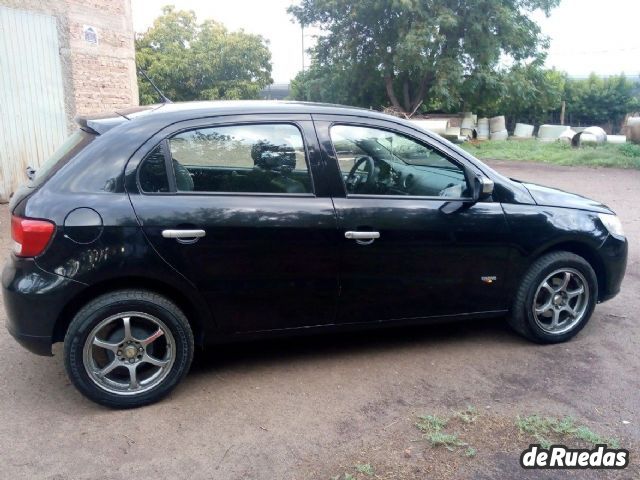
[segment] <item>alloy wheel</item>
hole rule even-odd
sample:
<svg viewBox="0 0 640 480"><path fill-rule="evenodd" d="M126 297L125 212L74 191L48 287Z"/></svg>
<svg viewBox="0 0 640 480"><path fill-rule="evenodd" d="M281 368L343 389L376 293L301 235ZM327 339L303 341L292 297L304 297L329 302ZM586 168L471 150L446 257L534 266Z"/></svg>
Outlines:
<svg viewBox="0 0 640 480"><path fill-rule="evenodd" d="M174 337L166 325L157 317L141 312L126 312L111 316L99 322L86 338L83 350L83 362L89 378L99 387L111 393L122 395L136 395L150 390L161 383L169 373L175 360L176 350Z"/></svg>
<svg viewBox="0 0 640 480"><path fill-rule="evenodd" d="M536 323L546 333L557 335L565 333L575 327L584 317L588 307L590 291L586 279L578 270L570 268L562 268L551 273L540 283L533 298L532 312Z"/></svg>

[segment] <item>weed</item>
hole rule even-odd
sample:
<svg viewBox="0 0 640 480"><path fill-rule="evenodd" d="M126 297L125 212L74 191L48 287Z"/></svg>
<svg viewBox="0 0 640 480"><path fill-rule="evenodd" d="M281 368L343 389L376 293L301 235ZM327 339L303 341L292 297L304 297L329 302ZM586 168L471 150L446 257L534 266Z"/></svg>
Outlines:
<svg viewBox="0 0 640 480"><path fill-rule="evenodd" d="M468 424L475 422L478 416L476 409L472 406L468 406L465 410L459 411L454 413L455 416L463 422Z"/></svg>
<svg viewBox="0 0 640 480"><path fill-rule="evenodd" d="M423 415L418 417L419 421L415 424L423 433L423 438L427 439L433 447L444 446L448 451L453 451L460 447L469 446L456 434L447 433L443 431L449 423L449 419L433 415ZM475 411L470 407L463 411L456 413L455 417L469 423L475 420Z"/></svg>
<svg viewBox="0 0 640 480"><path fill-rule="evenodd" d="M458 436L454 434L449 434L438 431L429 434L428 433L426 437L434 447L440 446L444 446L448 451L454 451L456 447L460 447L467 446L467 444L460 440Z"/></svg>
<svg viewBox="0 0 640 480"><path fill-rule="evenodd" d="M348 473L344 473L343 475L338 475L331 477L331 480L356 480L356 478L352 475Z"/></svg>
<svg viewBox="0 0 640 480"><path fill-rule="evenodd" d="M423 415L418 417L419 421L416 425L421 431L426 432L430 432L439 431L446 427L448 419L436 416L437 415Z"/></svg>
<svg viewBox="0 0 640 480"><path fill-rule="evenodd" d="M465 451L465 456L470 457L475 457L477 453L476 449L474 448L469 446Z"/></svg>
<svg viewBox="0 0 640 480"><path fill-rule="evenodd" d="M371 464L366 463L368 464L358 464L354 467L358 473L361 473L369 476L373 476L374 474L374 469Z"/></svg>
<svg viewBox="0 0 640 480"><path fill-rule="evenodd" d="M619 448L619 441L614 438L605 438L594 432L585 426L576 426L574 419L567 416L560 420L552 417L541 417L537 415L532 415L525 417L518 417L516 421L516 426L524 433L531 435L540 443L543 448L549 448L552 443L549 435L556 434L565 437L573 438L593 445L602 444L606 444L612 448Z"/></svg>
<svg viewBox="0 0 640 480"><path fill-rule="evenodd" d="M621 154L627 157L637 158L640 157L640 145L636 145L631 143L627 143L619 145L618 149Z"/></svg>
<svg viewBox="0 0 640 480"><path fill-rule="evenodd" d="M581 426L576 429L574 433L574 437L578 439L593 444L591 445L605 444L614 449L619 449L619 441L615 438L606 438L594 432L585 426Z"/></svg>

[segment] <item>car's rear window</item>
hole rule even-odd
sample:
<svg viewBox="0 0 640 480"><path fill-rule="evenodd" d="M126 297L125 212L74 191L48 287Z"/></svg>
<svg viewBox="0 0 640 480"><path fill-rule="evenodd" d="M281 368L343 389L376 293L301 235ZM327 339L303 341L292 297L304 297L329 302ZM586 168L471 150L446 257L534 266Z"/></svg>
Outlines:
<svg viewBox="0 0 640 480"><path fill-rule="evenodd" d="M81 130L77 130L67 138L65 142L57 148L55 152L37 169L33 181L33 186L38 185L48 178L95 139L96 135Z"/></svg>

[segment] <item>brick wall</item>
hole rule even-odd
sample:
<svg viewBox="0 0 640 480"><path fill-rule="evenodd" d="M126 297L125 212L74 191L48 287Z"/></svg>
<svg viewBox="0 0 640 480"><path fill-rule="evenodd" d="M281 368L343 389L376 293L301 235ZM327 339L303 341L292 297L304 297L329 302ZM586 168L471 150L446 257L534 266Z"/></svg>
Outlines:
<svg viewBox="0 0 640 480"><path fill-rule="evenodd" d="M74 116L110 111L138 105L138 92L135 65L134 34L132 23L130 0L0 0L0 5L12 8L42 13L54 16L57 23L64 88L67 122L70 130L75 128L73 120ZM85 26L94 27L97 33L97 44L93 44L85 40L84 33Z"/></svg>
<svg viewBox="0 0 640 480"><path fill-rule="evenodd" d="M93 0L89 1L66 0L68 7L68 22L71 69L76 111L78 115L96 113L124 108L138 104L138 94L135 69L135 55L130 0ZM94 27L97 32L97 44L88 43L84 37L84 26Z"/></svg>

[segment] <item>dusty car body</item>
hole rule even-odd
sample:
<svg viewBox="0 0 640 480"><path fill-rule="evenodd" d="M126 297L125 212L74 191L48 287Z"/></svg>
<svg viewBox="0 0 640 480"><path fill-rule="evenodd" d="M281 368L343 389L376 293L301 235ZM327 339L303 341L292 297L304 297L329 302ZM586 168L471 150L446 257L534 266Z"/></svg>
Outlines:
<svg viewBox="0 0 640 480"><path fill-rule="evenodd" d="M329 105L283 102L205 102L160 105L78 120L79 131L10 201L16 248L4 268L2 282L9 331L24 346L37 354L50 355L52 343L65 341L65 360L70 377L82 392L97 402L121 408L153 402L169 391L187 372L195 346L265 336L507 315L514 329L537 342L565 341L584 327L596 304L617 294L626 267L627 242L613 211L598 202L558 190L507 179L458 147L405 121L373 111Z"/></svg>

